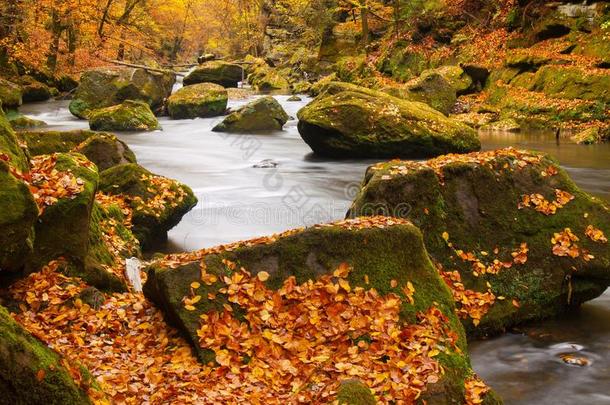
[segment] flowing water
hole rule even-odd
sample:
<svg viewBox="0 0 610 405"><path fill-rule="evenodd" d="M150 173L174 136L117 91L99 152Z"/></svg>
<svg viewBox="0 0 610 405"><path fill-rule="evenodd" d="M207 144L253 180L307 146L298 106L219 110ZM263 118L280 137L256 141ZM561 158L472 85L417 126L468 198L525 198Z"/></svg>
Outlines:
<svg viewBox="0 0 610 405"><path fill-rule="evenodd" d="M296 118L289 121L284 131L260 134L232 135L215 133L210 130L221 118L186 120L172 120L164 118L160 120L163 130L150 133L119 134L137 155L139 163L155 173L176 179L189 185L199 198L199 203L169 235L168 251L187 251L279 232L289 229L343 218L358 189L366 167L376 161L329 160L314 156L298 134ZM585 306L578 313L557 321L550 321L519 334L510 334L486 341L471 343L470 348L474 369L510 404L610 404L610 292ZM610 202L610 145L579 146L565 141L557 142L552 134L542 132L521 134L482 134L483 149L492 149L509 146L545 151L556 157L581 188ZM87 122L74 119L67 110L67 101L25 105L21 110L24 114L50 123L49 129L67 129L88 128ZM309 101L306 97L300 102L288 102L286 96L276 96L292 118ZM585 357L589 363L585 366L568 365L560 358L561 354L573 354L575 358ZM230 101L232 108L243 105L246 101Z"/></svg>

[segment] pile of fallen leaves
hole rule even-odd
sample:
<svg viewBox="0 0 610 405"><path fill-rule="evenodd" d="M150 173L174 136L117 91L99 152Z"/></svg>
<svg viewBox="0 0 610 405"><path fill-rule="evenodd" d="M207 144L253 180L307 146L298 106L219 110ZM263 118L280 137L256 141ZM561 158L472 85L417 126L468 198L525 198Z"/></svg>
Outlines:
<svg viewBox="0 0 610 405"><path fill-rule="evenodd" d="M129 293L108 295L94 303L89 302L83 292L89 287L78 279L65 276L57 271L60 261L52 264L14 284L10 291L22 311L12 316L24 327L59 353L72 364L82 364L93 374L107 399L95 389L85 386L95 403L159 404L164 403L267 403L272 404L329 402L334 400L340 381L357 377L370 387L382 404L397 400L411 403L430 384L442 378L444 371L435 357L444 352L460 352L456 345L457 335L449 329L446 317L436 307L420 314L417 324L404 324L399 321L401 299L395 295L379 296L376 291L350 286L346 278L350 269L341 265L333 275L299 285L290 277L278 291L268 290L264 284L266 274L251 275L241 268L222 280L227 285L220 293L243 309L243 318L238 316L227 306L222 313L201 314L200 346L214 350L218 364L201 365L193 354L190 346L164 322L162 314L140 294ZM466 385L468 392L484 393L484 388Z"/></svg>
<svg viewBox="0 0 610 405"><path fill-rule="evenodd" d="M439 272L450 289L457 307L456 312L461 319L472 318L474 326L478 326L483 316L486 315L495 302L496 298L490 288L484 293L472 290L466 289L461 280L461 276L458 271L446 272L439 268Z"/></svg>
<svg viewBox="0 0 610 405"><path fill-rule="evenodd" d="M589 225L586 229L585 231L585 235L591 239L593 241L599 243L607 243L608 241L607 237L604 234L602 230L596 228L592 225Z"/></svg>
<svg viewBox="0 0 610 405"><path fill-rule="evenodd" d="M27 183L36 201L41 215L44 211L46 207L52 206L62 199L73 199L84 190L84 181L69 171L59 171L56 169L57 155L45 155L34 157L31 161L31 167L30 172L18 175L22 180Z"/></svg>
<svg viewBox="0 0 610 405"><path fill-rule="evenodd" d="M594 256L592 255L585 249L580 248L576 242L580 241L579 237L573 233L570 228L566 228L562 231L554 234L551 240L552 245L552 251L555 256L575 258L582 257L586 261L594 260Z"/></svg>
<svg viewBox="0 0 610 405"><path fill-rule="evenodd" d="M112 195L99 192L95 194L95 199L103 208L107 209L112 206L116 206L120 209L122 213L124 218L123 225L129 229L131 229L133 225L132 222L133 211L123 195Z"/></svg>
<svg viewBox="0 0 610 405"><path fill-rule="evenodd" d="M413 402L426 388L426 384L438 382L443 372L435 357L442 352L456 352L457 335L448 328L446 317L436 307L420 314L418 324L405 325L399 321L401 298L393 293L382 297L374 290L351 286L347 279L349 268L342 265L331 275L298 285L294 277L289 277L278 291L267 289L264 283L268 276L265 272L252 275L244 269L237 269L234 263L225 262L232 274L221 279L224 285L218 292L241 310L226 305L223 311L202 314L198 334L201 348L214 351L219 367L215 372L227 379L228 387L239 388L243 399L249 402L273 399L282 403L319 403L332 401L342 380L356 378L364 382L383 403L398 399L408 403ZM221 392L217 399L226 401L235 398L236 392L223 396ZM195 300L217 298L194 295L186 305ZM198 285L196 281L193 286L195 295Z"/></svg>
<svg viewBox="0 0 610 405"><path fill-rule="evenodd" d="M183 202L187 195L186 190L178 185L175 181L164 177L151 174L150 175L142 174L141 179L147 187L147 191L153 195L149 198L144 198L137 196L130 198L132 207L134 212L141 212L153 215L160 218L169 207L174 208Z"/></svg>
<svg viewBox="0 0 610 405"><path fill-rule="evenodd" d="M522 209L525 207L534 207L535 210L544 214L545 215L554 215L557 211L557 210L562 208L575 198L571 193L557 189L555 191L556 199L553 201L546 200L545 197L540 194L522 195L522 199L517 208Z"/></svg>
<svg viewBox="0 0 610 405"><path fill-rule="evenodd" d="M480 379L476 376L473 376L465 382L466 396L465 401L467 405L475 405L482 404L485 396L491 389Z"/></svg>

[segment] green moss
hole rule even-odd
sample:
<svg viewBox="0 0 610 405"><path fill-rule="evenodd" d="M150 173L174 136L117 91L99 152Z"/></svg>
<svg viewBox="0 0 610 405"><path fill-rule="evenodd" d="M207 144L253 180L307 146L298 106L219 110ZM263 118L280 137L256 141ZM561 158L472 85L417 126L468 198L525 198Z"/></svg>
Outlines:
<svg viewBox="0 0 610 405"><path fill-rule="evenodd" d="M456 90L448 80L442 75L434 71L427 71L419 77L407 83L408 94L408 98L413 101L419 101L427 104L436 110L448 115L457 101Z"/></svg>
<svg viewBox="0 0 610 405"><path fill-rule="evenodd" d="M413 158L439 155L445 153L462 153L480 149L480 142L475 131L464 124L448 118L422 103L406 101L376 92L369 94L365 91L345 91L333 96L318 98L298 112L299 122L298 127L302 137L317 154L335 157L395 157L399 156Z"/></svg>
<svg viewBox="0 0 610 405"><path fill-rule="evenodd" d="M278 90L282 90L286 91L290 89L290 84L288 78L284 76L281 72L274 68L269 67L266 63L255 65L247 77L248 83L252 85L257 91L264 92Z"/></svg>
<svg viewBox="0 0 610 405"><path fill-rule="evenodd" d="M242 81L243 70L242 72L242 66L222 61L212 61L203 63L182 80L185 85L191 85L201 83L212 83L220 85L224 87L237 87L238 82Z"/></svg>
<svg viewBox="0 0 610 405"><path fill-rule="evenodd" d="M369 388L361 382L357 380L346 380L341 383L337 395L337 400L339 404L352 405L375 405L377 402L373 394Z"/></svg>
<svg viewBox="0 0 610 405"><path fill-rule="evenodd" d="M5 108L15 108L19 107L22 103L22 95L21 88L16 84L8 81L4 79L0 78L0 104Z"/></svg>
<svg viewBox="0 0 610 405"><path fill-rule="evenodd" d="M149 105L144 102L138 101L128 100L119 105L90 111L88 115L90 126L92 130L107 131L153 131L161 128Z"/></svg>
<svg viewBox="0 0 610 405"><path fill-rule="evenodd" d="M160 192L155 185L151 183L150 178L153 174L137 164L122 164L101 172L100 190L109 194L126 196L130 200L133 211L133 232L145 250L165 240L169 230L178 224L184 215L196 205L197 199L189 187L174 180L164 179L170 183L169 191L176 196L182 196L182 200L167 200L162 210L152 209L145 204Z"/></svg>
<svg viewBox="0 0 610 405"><path fill-rule="evenodd" d="M596 73L589 70L572 67L568 67L549 65L541 68L537 73L533 81L532 90L543 92L548 95L571 99L579 99L600 101L606 103L610 102L610 75L603 73Z"/></svg>
<svg viewBox="0 0 610 405"><path fill-rule="evenodd" d="M290 118L276 99L270 96L266 96L257 99L247 104L238 110L232 113L225 118L222 123L213 128L213 131L220 132L229 132L246 133L254 131L277 130L282 130L283 126Z"/></svg>
<svg viewBox="0 0 610 405"><path fill-rule="evenodd" d="M602 293L610 283L610 256L606 245L594 242L583 234L587 226L592 225L610 235L610 219L607 206L578 189L562 169L556 176L542 176L549 166L558 167L556 162L544 156L540 163L520 168L512 157L500 157L485 165L454 162L443 167L443 185L433 170L422 167L394 176L389 174L391 169L405 163L391 163L378 170L369 172L361 193L354 202L350 215L369 215L367 207L381 205L393 214L401 205L411 208L400 214L421 227L427 248L432 258L449 270L459 269L465 288L486 292L488 281L495 295L507 297L505 301L498 301L477 328L469 321L465 322L469 335L474 336L497 333L513 325L554 315ZM499 274L476 277L472 272L471 263L460 260L440 235L447 231L454 248L473 253L486 263L491 263L495 257L501 261L512 261L511 252L518 250L521 243L527 243L529 250L527 263L501 270ZM551 239L556 232L560 232L569 227L580 239L578 245L590 252L596 258L588 262L580 258L574 259L552 255ZM547 216L531 208L517 209L524 194L540 193L550 201L555 200L555 188L574 194L575 199L552 215ZM520 302L519 309L512 304L512 298ZM487 257L479 252L489 252ZM381 179L389 175L391 180ZM497 247L498 255L492 253Z"/></svg>
<svg viewBox="0 0 610 405"><path fill-rule="evenodd" d="M222 115L226 111L228 100L228 93L222 86L210 83L201 83L182 88L169 97L167 105L168 111L171 117L175 119L190 119L200 117L204 118Z"/></svg>
<svg viewBox="0 0 610 405"><path fill-rule="evenodd" d="M26 143L29 152L31 156L36 156L57 153L67 153L73 150L80 144L96 134L95 132L83 130L75 130L71 131L46 131L42 132L38 131L34 132L22 131L17 135Z"/></svg>
<svg viewBox="0 0 610 405"><path fill-rule="evenodd" d="M22 172L26 172L29 171L29 163L24 152L19 145L19 141L15 133L0 106L0 154L5 155L9 158L7 163L16 168Z"/></svg>
<svg viewBox="0 0 610 405"><path fill-rule="evenodd" d="M128 163L137 163L136 156L125 143L112 134L99 134L95 133L72 150L85 155L91 162L95 163L100 172L115 166Z"/></svg>
<svg viewBox="0 0 610 405"><path fill-rule="evenodd" d="M6 309L0 307L0 393L3 398L14 404L29 404L78 405L91 403L84 391L76 385L62 364L59 356L25 331L12 319Z"/></svg>
<svg viewBox="0 0 610 405"><path fill-rule="evenodd" d="M48 125L43 121L37 120L27 117L20 113L15 110L10 110L6 112L6 116L11 126L16 130L21 129L25 129L42 127Z"/></svg>

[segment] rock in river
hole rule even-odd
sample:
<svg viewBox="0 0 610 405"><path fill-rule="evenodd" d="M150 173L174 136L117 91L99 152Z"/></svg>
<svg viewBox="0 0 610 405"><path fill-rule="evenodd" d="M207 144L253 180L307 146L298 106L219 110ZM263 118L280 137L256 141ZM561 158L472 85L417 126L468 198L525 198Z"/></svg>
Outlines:
<svg viewBox="0 0 610 405"><path fill-rule="evenodd" d="M89 125L92 130L105 131L151 131L161 129L159 123L147 103L140 101L126 100L122 104L95 110L89 111Z"/></svg>
<svg viewBox="0 0 610 405"><path fill-rule="evenodd" d="M184 78L183 83L186 85L191 85L201 83L214 83L226 87L237 87L238 83L242 81L243 69L242 71L242 66L222 61L210 61L202 64L193 70L189 75Z"/></svg>
<svg viewBox="0 0 610 405"><path fill-rule="evenodd" d="M158 259L149 267L144 293L164 311L165 317L188 337L203 362L217 361L218 366L235 365L294 368L294 372L285 374L288 388L292 379L309 370L315 375L321 361L331 373L331 384L338 384L346 378L343 360L348 352L358 351L364 358L367 346L378 360L385 349L384 334L372 332L387 325L378 319L393 312L391 322L403 329L395 335L404 347L388 355L387 364L394 364L399 353L411 353L416 364L427 364L416 377L422 381L421 398L429 403L463 403L465 381L472 373L466 356L465 339L450 293L429 260L419 230L406 221L380 217L345 221L290 231L285 234ZM351 387L341 398L370 397L361 388ZM373 387L374 375L364 372L358 375L366 387ZM430 337L423 349L419 339L424 336ZM252 376L266 383L265 373ZM410 396L405 390L399 396L404 399ZM497 403L490 392L488 403ZM323 334L318 339L312 328ZM386 315L375 313L382 307Z"/></svg>
<svg viewBox="0 0 610 405"><path fill-rule="evenodd" d="M183 87L169 97L167 105L168 111L170 116L175 119L191 119L199 117L203 118L223 115L227 109L228 97L228 91L219 85L211 83L201 83Z"/></svg>
<svg viewBox="0 0 610 405"><path fill-rule="evenodd" d="M447 155L426 162L396 161L375 165L367 171L362 189L352 205L349 216L374 215L392 215L408 218L421 228L428 251L452 289L458 303L458 310L470 335L476 336L498 333L518 324L555 315L601 295L610 284L610 251L607 238L610 233L610 212L606 204L580 190L556 161L545 155L511 149L463 155Z"/></svg>
<svg viewBox="0 0 610 405"><path fill-rule="evenodd" d="M253 131L278 130L282 129L284 125L290 118L276 99L271 96L266 96L257 99L247 104L236 111L230 114L219 124L212 130L216 132L232 132L241 133Z"/></svg>
<svg viewBox="0 0 610 405"><path fill-rule="evenodd" d="M360 91L345 91L332 95L322 94L298 113L299 121L298 128L302 137L315 153L324 156L337 157L372 158L395 157L416 158L437 156L446 153L463 153L480 150L480 142L476 132L464 124L448 118L441 113L422 103L406 101L383 93L367 89Z"/></svg>

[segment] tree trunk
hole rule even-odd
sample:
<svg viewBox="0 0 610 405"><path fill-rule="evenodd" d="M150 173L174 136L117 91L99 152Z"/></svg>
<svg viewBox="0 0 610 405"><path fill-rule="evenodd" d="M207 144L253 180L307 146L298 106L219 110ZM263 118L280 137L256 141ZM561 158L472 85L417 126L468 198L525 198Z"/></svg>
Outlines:
<svg viewBox="0 0 610 405"><path fill-rule="evenodd" d="M76 30L72 22L67 28L68 46L68 62L69 66L75 66L75 54L77 47L77 35Z"/></svg>
<svg viewBox="0 0 610 405"><path fill-rule="evenodd" d="M57 9L53 8L51 15L51 30L52 38L49 46L49 50L47 56L47 60L46 64L48 69L53 73L55 73L57 66L60 40L63 29L61 22L61 18Z"/></svg>
<svg viewBox="0 0 610 405"><path fill-rule="evenodd" d="M368 5L366 0L362 0L362 4L360 9L361 11L362 36L362 44L366 51L370 41L369 37L370 35L369 31L368 10Z"/></svg>

